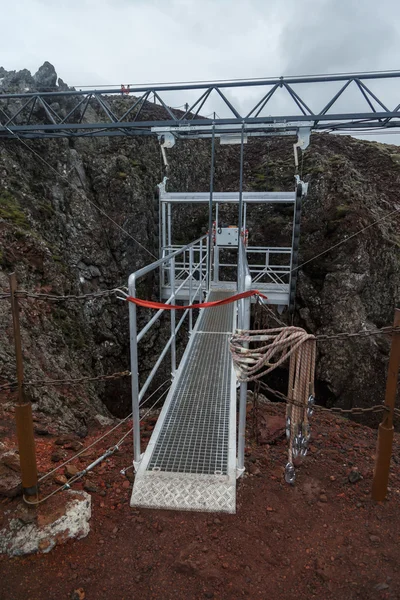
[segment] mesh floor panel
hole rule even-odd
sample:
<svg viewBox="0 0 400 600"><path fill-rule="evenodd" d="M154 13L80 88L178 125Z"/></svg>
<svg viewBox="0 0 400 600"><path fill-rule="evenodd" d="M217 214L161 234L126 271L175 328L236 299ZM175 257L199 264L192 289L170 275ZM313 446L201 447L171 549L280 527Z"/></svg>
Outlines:
<svg viewBox="0 0 400 600"><path fill-rule="evenodd" d="M228 467L229 426L232 366L229 348L229 335L222 334L232 331L234 304L206 310L201 315L198 331L195 335L187 360L181 372L169 407L147 468L148 471L156 471L210 475L226 475ZM230 295L224 292L213 292L210 296L209 301L222 299Z"/></svg>

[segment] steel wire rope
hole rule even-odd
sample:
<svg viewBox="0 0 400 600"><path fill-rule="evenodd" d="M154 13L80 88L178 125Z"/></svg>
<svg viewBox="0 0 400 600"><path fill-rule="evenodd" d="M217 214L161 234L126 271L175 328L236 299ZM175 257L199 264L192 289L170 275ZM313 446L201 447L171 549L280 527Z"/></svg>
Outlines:
<svg viewBox="0 0 400 600"><path fill-rule="evenodd" d="M385 129L382 131L378 129L373 129L370 131L361 131L354 130L356 131L345 130L341 131L337 130L329 132L331 135L346 136L352 136L362 135L377 136L400 135L400 130L395 127L396 131L389 130L389 131Z"/></svg>
<svg viewBox="0 0 400 600"><path fill-rule="evenodd" d="M76 186L69 181L67 176L62 174L37 152L18 135L10 129L7 125L3 125L3 127L25 146L31 152L59 177L65 181L69 187L70 187L76 192L85 200L95 207L96 209L119 229L131 239L153 258L157 259L157 257L140 242L135 238L111 217L97 204L87 196ZM8 148L4 147L8 153Z"/></svg>
<svg viewBox="0 0 400 600"><path fill-rule="evenodd" d="M170 385L167 389L162 392L160 396L154 403L146 413L144 413L140 419L141 423L154 408L163 397L169 391L170 387ZM125 433L123 437L114 445L119 446L124 439L133 431L133 426L129 431ZM149 400L150 396L147 400Z"/></svg>
<svg viewBox="0 0 400 600"><path fill-rule="evenodd" d="M259 305L275 320L278 324L283 326L284 327L288 326L288 325L278 318L272 310L258 298L257 300Z"/></svg>
<svg viewBox="0 0 400 600"><path fill-rule="evenodd" d="M364 408L360 407L354 407L350 409L345 409L338 407L328 407L316 404L314 404L313 409L317 411L340 415L361 415L369 413L389 412L390 408L384 404L375 405L371 407ZM302 404L298 403L292 398L291 398L279 391L272 388L262 381L260 379L258 382L261 388L274 395L283 403L287 403L296 406L303 406ZM394 408L394 413L398 416L400 416L400 408Z"/></svg>
<svg viewBox="0 0 400 600"><path fill-rule="evenodd" d="M321 252L304 262L299 265L291 270L290 273L300 269L300 268L336 248L352 239L361 233L362 233L375 225L400 212L400 208L398 208L393 211L361 229L348 237L348 238L342 240L328 248L328 249Z"/></svg>
<svg viewBox="0 0 400 600"><path fill-rule="evenodd" d="M160 397L145 414L141 417L140 421L142 421L153 409L160 400L162 397L170 388L168 388L168 389L164 391ZM134 464L131 465L121 470L121 474L125 474L126 471L132 468L134 468ZM133 428L133 426L125 435L123 439L130 433L132 432Z"/></svg>
<svg viewBox="0 0 400 600"><path fill-rule="evenodd" d="M63 485L59 487L44 498L40 499L35 502L32 502L23 495L23 499L26 504L36 506L44 502L57 493L61 491L70 489L71 485L83 477L88 472L86 468L71 478L68 483ZM107 458L113 454L122 444L128 435L132 432L133 428L131 428L114 446L104 453L104 457ZM140 422L145 418L162 398L169 390L170 385L160 396L157 400L147 412L140 418ZM91 446L90 446L84 450L88 450ZM130 416L125 419L125 420L131 417ZM154 395L155 391L152 395Z"/></svg>
<svg viewBox="0 0 400 600"><path fill-rule="evenodd" d="M123 377L131 376L131 372L127 370L122 372L118 372L108 375L101 375L94 377L84 377L72 379L54 379L23 381L23 387L42 387L64 385L78 385L91 382L106 381L114 380ZM18 384L18 380L13 381L0 385L0 390L7 390L13 392Z"/></svg>
<svg viewBox="0 0 400 600"><path fill-rule="evenodd" d="M95 440L88 446L84 448L76 454L71 457L67 460L50 471L38 479L38 483L42 481L58 470L66 465L94 446L100 441L109 435L115 430L127 421L132 417L132 412L129 415L120 421L111 429ZM146 400L142 400L141 405L146 401L153 397L169 380L165 380Z"/></svg>
<svg viewBox="0 0 400 600"><path fill-rule="evenodd" d="M121 285L121 286L99 291L100 292L90 292L86 294L69 294L63 295L51 294L47 294L39 292L30 292L22 289L15 292L15 296L19 299L28 299L30 298L43 301L59 301L95 299L107 296L111 296L113 294L129 288L127 286ZM0 294L0 300L9 299L12 295L8 292Z"/></svg>

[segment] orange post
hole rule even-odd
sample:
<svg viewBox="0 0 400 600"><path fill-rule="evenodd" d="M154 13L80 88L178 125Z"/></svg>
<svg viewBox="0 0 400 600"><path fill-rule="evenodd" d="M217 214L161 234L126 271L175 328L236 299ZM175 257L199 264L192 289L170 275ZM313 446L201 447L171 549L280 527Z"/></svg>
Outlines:
<svg viewBox="0 0 400 600"><path fill-rule="evenodd" d="M394 432L393 419L397 389L397 385L400 366L400 332L393 332L387 380L385 400L385 405L388 409L381 424L379 425L376 457L372 488L372 498L376 501L382 501L386 498L389 476L390 464L392 453L393 434ZM394 327L400 327L400 308L395 310Z"/></svg>
<svg viewBox="0 0 400 600"><path fill-rule="evenodd" d="M18 387L18 402L16 408L16 424L17 436L20 459L21 474L23 490L26 495L36 495L38 490L37 472L35 447L31 403L26 400L23 385L23 361L19 319L19 310L18 297L16 296L17 286L16 274L12 273L9 278L10 282L11 302L15 346L16 364Z"/></svg>

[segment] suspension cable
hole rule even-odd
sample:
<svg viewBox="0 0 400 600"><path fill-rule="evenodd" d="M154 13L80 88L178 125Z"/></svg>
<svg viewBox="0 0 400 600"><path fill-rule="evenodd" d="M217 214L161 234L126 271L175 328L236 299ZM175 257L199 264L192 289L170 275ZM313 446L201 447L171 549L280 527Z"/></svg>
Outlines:
<svg viewBox="0 0 400 600"><path fill-rule="evenodd" d="M44 475L38 479L38 483L39 482L45 479L55 472L69 463L87 451L118 428L122 425L132 417L132 412L126 417L117 423L114 427L92 442L89 446L84 448L80 451L61 464L57 466L49 472ZM153 397L169 380L165 380L146 400L142 400L141 405L146 401Z"/></svg>
<svg viewBox="0 0 400 600"><path fill-rule="evenodd" d="M70 479L68 483L61 486L40 500L38 499L34 502L27 499L25 495L23 495L24 502L29 505L34 506L41 504L60 491L64 491L70 489L72 484L79 480L92 469L87 468L78 473ZM104 459L109 457L117 450L118 450L128 435L133 431L133 426L129 431L125 433L115 445L110 448L101 456L89 466L95 466ZM170 385L160 396L148 411L141 417L140 421L142 421L169 390ZM129 416L123 420L125 421L131 417ZM90 446L84 450L86 451L91 447ZM154 392L147 400L155 393ZM74 457L78 456L81 452Z"/></svg>
<svg viewBox="0 0 400 600"><path fill-rule="evenodd" d="M3 127L25 146L33 154L60 178L64 180L74 191L93 206L104 216L116 226L120 230L130 238L148 254L157 260L157 257L140 242L135 238L111 217L97 204L87 196L75 185L68 180L68 177L60 173L45 159L28 144L18 135L10 129L7 125L3 125ZM8 153L8 148L4 147Z"/></svg>

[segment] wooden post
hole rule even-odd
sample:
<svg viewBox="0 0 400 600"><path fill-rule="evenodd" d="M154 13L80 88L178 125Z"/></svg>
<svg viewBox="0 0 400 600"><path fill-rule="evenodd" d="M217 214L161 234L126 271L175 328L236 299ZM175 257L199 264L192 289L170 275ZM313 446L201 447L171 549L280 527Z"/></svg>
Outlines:
<svg viewBox="0 0 400 600"><path fill-rule="evenodd" d="M17 436L19 451L22 483L23 489L25 495L36 495L38 491L37 480L37 472L33 424L31 403L26 400L23 384L23 361L19 319L19 307L18 298L15 294L17 290L17 283L16 274L12 273L9 278L10 283L11 301L15 347L17 377L18 385L18 400L15 412Z"/></svg>
<svg viewBox="0 0 400 600"><path fill-rule="evenodd" d="M392 453L393 434L394 432L393 419L397 389L397 385L400 366L400 332L393 333L390 355L385 398L385 405L389 410L386 412L382 422L379 426L375 466L372 488L372 498L377 501L382 501L386 498L389 476L390 464ZM395 309L394 327L400 327L400 308Z"/></svg>

